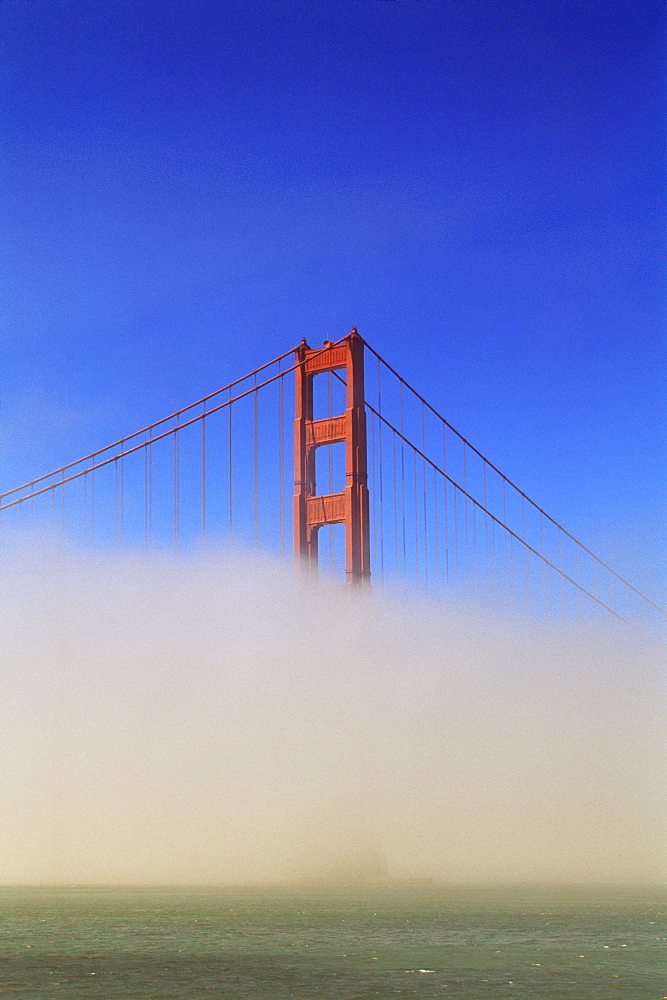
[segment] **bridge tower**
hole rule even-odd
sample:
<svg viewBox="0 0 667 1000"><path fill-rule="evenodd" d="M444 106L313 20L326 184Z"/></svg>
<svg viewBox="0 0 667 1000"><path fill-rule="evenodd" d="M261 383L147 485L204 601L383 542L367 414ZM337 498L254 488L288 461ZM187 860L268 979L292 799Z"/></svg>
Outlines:
<svg viewBox="0 0 667 1000"><path fill-rule="evenodd" d="M366 421L364 403L364 343L354 327L351 334L338 343L326 341L323 348L311 349L304 339L296 351L296 393L294 453L295 461L294 528L295 556L306 566L316 569L318 560L318 533L321 526L342 522L345 526L346 550L346 583L355 587L370 580L370 542L367 467ZM340 369L346 370L346 411L341 415L318 420L313 419L313 379L316 374ZM325 495L316 495L315 454L317 447L344 442L346 449L346 485L342 492Z"/></svg>

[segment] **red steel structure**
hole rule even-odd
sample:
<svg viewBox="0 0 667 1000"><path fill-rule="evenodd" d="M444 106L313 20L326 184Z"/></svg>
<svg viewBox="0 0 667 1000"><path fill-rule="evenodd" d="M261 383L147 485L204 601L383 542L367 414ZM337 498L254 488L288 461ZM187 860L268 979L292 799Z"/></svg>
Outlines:
<svg viewBox="0 0 667 1000"><path fill-rule="evenodd" d="M296 397L294 439L295 479L294 510L294 545L296 558L309 568L316 568L318 561L318 531L324 525L341 523L345 525L346 549L346 583L351 586L358 586L370 580L370 533L367 476L367 454L364 388L364 342L354 327L351 334L338 343L325 341L324 348L311 349L304 340L296 349ZM317 374L346 369L346 411L341 415L318 420L313 418L313 379ZM341 442L346 446L346 485L342 492L325 495L316 494L315 456L316 448Z"/></svg>
<svg viewBox="0 0 667 1000"><path fill-rule="evenodd" d="M536 503L456 429L353 329L350 335L312 350L305 341L201 399L89 454L0 494L0 531L11 541L29 531L34 538L71 537L80 545L104 549L173 547L175 553L225 540L231 545L266 547L282 555L288 545L285 521L291 489L285 477L287 442L293 417L284 395L295 379L295 451L294 547L300 563L317 571L319 528L337 523L345 526L347 583L356 590L369 581L372 556L375 584L394 587L407 583L437 597L441 593L523 609L538 618L581 619L604 612L628 626L663 630L667 612L595 554ZM345 444L345 486L334 493L334 443ZM314 379L327 372L328 418L315 420L314 403L323 398ZM317 447L329 446L329 487L318 481ZM345 412L333 416L333 386L337 380L346 387ZM370 364L374 377L364 384L364 364ZM330 565L335 568L334 546L329 544Z"/></svg>

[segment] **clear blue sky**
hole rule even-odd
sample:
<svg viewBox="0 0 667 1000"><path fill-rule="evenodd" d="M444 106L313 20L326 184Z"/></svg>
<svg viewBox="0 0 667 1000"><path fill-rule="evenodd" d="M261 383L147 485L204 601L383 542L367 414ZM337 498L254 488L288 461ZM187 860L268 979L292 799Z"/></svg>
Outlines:
<svg viewBox="0 0 667 1000"><path fill-rule="evenodd" d="M575 534L660 599L665 538L665 5L647 0L342 0L199 2L159 0L4 0L0 5L1 169L0 184L2 489L72 459L215 389L306 337L313 344L347 333L352 325L508 475Z"/></svg>

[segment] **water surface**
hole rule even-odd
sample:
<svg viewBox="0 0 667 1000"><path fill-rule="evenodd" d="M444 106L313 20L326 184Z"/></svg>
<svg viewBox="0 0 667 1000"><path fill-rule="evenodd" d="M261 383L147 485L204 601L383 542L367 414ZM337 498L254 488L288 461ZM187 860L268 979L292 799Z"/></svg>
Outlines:
<svg viewBox="0 0 667 1000"><path fill-rule="evenodd" d="M496 998L567 998L571 1000L656 1000L667 997L665 957L665 889L655 888L490 888L376 885L355 887L26 889L0 888L0 997L118 1000L216 998L329 998L339 1000L410 997L485 1000Z"/></svg>

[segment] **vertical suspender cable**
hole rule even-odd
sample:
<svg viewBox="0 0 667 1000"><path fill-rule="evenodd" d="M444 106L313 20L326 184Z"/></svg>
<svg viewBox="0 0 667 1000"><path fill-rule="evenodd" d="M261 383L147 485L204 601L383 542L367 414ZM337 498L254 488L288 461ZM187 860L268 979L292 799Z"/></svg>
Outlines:
<svg viewBox="0 0 667 1000"><path fill-rule="evenodd" d="M87 473L84 473L83 478L83 531L84 545L88 545L87 528ZM32 520L32 509L31 511L31 522Z"/></svg>
<svg viewBox="0 0 667 1000"><path fill-rule="evenodd" d="M419 578L419 522L418 499L417 470L417 452L413 449L413 482L414 504L414 518L415 540L415 571L417 579Z"/></svg>
<svg viewBox="0 0 667 1000"><path fill-rule="evenodd" d="M472 571L471 580L473 591L476 592L477 586L477 505L473 504L472 508L473 524L472 566Z"/></svg>
<svg viewBox="0 0 667 1000"><path fill-rule="evenodd" d="M377 563L377 531L378 527L377 510L377 491L375 487L376 475L375 414L371 411L369 415L371 444L370 450L371 458L371 468L370 472L371 482L371 496L372 544L371 563L374 567Z"/></svg>
<svg viewBox="0 0 667 1000"><path fill-rule="evenodd" d="M424 557L424 569L426 586L428 590L428 534L427 511L427 495L426 462L422 457L422 475L423 497L423 519ZM426 455L425 430L425 410L423 401L421 407L422 415L422 453Z"/></svg>
<svg viewBox="0 0 667 1000"><path fill-rule="evenodd" d="M448 506L448 494L447 467L447 427L443 422L443 469L445 476L443 481L445 532L445 570L446 582L449 583L449 529Z"/></svg>
<svg viewBox="0 0 667 1000"><path fill-rule="evenodd" d="M464 440L463 445L463 478L464 500L465 537L465 559L466 587L468 587L469 575L469 534L468 511L468 499L465 495L467 492L467 444Z"/></svg>
<svg viewBox="0 0 667 1000"><path fill-rule="evenodd" d="M202 506L201 519L202 547L206 549L207 527L207 449L206 426L206 405L204 401L203 408L203 412L201 420L201 490Z"/></svg>
<svg viewBox="0 0 667 1000"><path fill-rule="evenodd" d="M463 498L464 508L465 540L465 581L464 585L466 591L469 595L471 585L469 567L469 502L468 498L464 493Z"/></svg>
<svg viewBox="0 0 667 1000"><path fill-rule="evenodd" d="M278 390L278 446L279 468L279 519L280 553L284 556L285 546L285 453L284 430L284 377L280 377L277 382ZM279 360L278 365L278 371L281 372L281 364Z"/></svg>
<svg viewBox="0 0 667 1000"><path fill-rule="evenodd" d="M422 478L423 500L423 527L422 531L423 543L424 567L424 572L426 588L428 590L429 563L428 556L428 523L427 519L428 515L426 462L422 458Z"/></svg>
<svg viewBox="0 0 667 1000"><path fill-rule="evenodd" d="M504 583L505 589L507 592L508 576L508 532L504 529L504 544L503 548L504 570ZM503 476L502 482L503 494L503 525L505 529L507 528L507 501L506 480Z"/></svg>
<svg viewBox="0 0 667 1000"><path fill-rule="evenodd" d="M94 546L95 542L95 468L94 470L95 455L93 458L93 467L91 470L91 545Z"/></svg>
<svg viewBox="0 0 667 1000"><path fill-rule="evenodd" d="M496 524L495 520L491 520L491 568L492 590L495 600L497 597L497 564L496 557L495 534L495 530Z"/></svg>
<svg viewBox="0 0 667 1000"><path fill-rule="evenodd" d="M124 546L124 454L121 452L120 463L120 539L121 547Z"/></svg>
<svg viewBox="0 0 667 1000"><path fill-rule="evenodd" d="M435 550L435 569L436 587L439 586L440 573L439 562L439 519L438 508L439 504L438 499L438 484L437 471L434 466L433 473L434 499L434 536Z"/></svg>
<svg viewBox="0 0 667 1000"><path fill-rule="evenodd" d="M255 388L254 396L254 526L255 546L259 548L259 401L257 388ZM255 387L257 384L257 376L255 373L254 380Z"/></svg>
<svg viewBox="0 0 667 1000"><path fill-rule="evenodd" d="M401 497L402 519L402 537L403 559L403 571L404 579L407 574L406 549L406 531L405 508L405 465L404 442L401 438ZM401 435L404 435L403 389L403 385L401 381L399 389L400 409L400 427Z"/></svg>
<svg viewBox="0 0 667 1000"><path fill-rule="evenodd" d="M144 547L148 549L149 543L149 466L150 444L147 442L144 448Z"/></svg>
<svg viewBox="0 0 667 1000"><path fill-rule="evenodd" d="M566 607L566 597L563 582L563 576L559 575L559 592L561 607L561 612L565 620L567 616ZM561 574L563 573L563 562L562 539L562 533L559 527L558 532L558 551L559 569Z"/></svg>
<svg viewBox="0 0 667 1000"><path fill-rule="evenodd" d="M458 490L454 486L453 491L454 530L455 554L455 571L457 589L459 585L459 554L458 523L457 500L457 494Z"/></svg>
<svg viewBox="0 0 667 1000"><path fill-rule="evenodd" d="M333 445L329 444L327 447L328 455L328 493L332 495L334 486L334 456ZM330 370L327 374L327 411L329 420L331 420L333 413L333 374ZM333 576L335 570L334 547L335 538L334 531L334 524L329 524L329 563L330 575Z"/></svg>
<svg viewBox="0 0 667 1000"><path fill-rule="evenodd" d="M380 538L380 571L381 583L384 584L384 524L383 469L382 426L382 403L381 380L381 366L379 358L378 361L378 410L380 417L378 424L379 466L379 498Z"/></svg>
<svg viewBox="0 0 667 1000"><path fill-rule="evenodd" d="M541 574L542 578L542 592L543 613L545 617L548 617L547 581L546 572L546 563L542 560L542 570ZM544 530L543 515L540 511L540 551L542 556L544 557Z"/></svg>
<svg viewBox="0 0 667 1000"><path fill-rule="evenodd" d="M180 549L180 448L178 422L178 416L176 419L176 428L173 434L174 450L173 492L174 508L174 549L177 554Z"/></svg>
<svg viewBox="0 0 667 1000"><path fill-rule="evenodd" d="M509 537L509 550L510 572L510 592L514 600L515 597L515 575L514 556L515 552L513 535Z"/></svg>
<svg viewBox="0 0 667 1000"><path fill-rule="evenodd" d="M489 520L488 515L484 514L485 538L485 588L488 592L489 582L489 560L488 556L489 546L488 530L489 524ZM487 463L485 459L482 459L483 465L483 503L485 510L488 510L487 495Z"/></svg>
<svg viewBox="0 0 667 1000"><path fill-rule="evenodd" d="M397 444L396 435L392 434L393 456L393 501L394 523L394 545L395 567L396 576L398 577L399 569L399 555L398 532L398 499L397 476Z"/></svg>
<svg viewBox="0 0 667 1000"><path fill-rule="evenodd" d="M153 538L152 531L152 443L149 442L152 437L152 431L149 432L148 457L148 539L149 547L152 547L152 542Z"/></svg>
<svg viewBox="0 0 667 1000"><path fill-rule="evenodd" d="M230 402L228 407L229 423L229 467L228 472L229 494L229 540L232 541L233 523L233 432L232 405L231 401L232 397L232 391L230 387Z"/></svg>
<svg viewBox="0 0 667 1000"><path fill-rule="evenodd" d="M401 441L401 499L402 521L402 544L403 566L403 576L406 577L407 573L407 559L406 536L405 492L405 451L403 441Z"/></svg>
<svg viewBox="0 0 667 1000"><path fill-rule="evenodd" d="M527 600L529 612L532 613L532 585L529 587L528 574L528 551L524 545L522 551L523 575L523 592ZM522 539L526 543L526 526L525 503L525 498L522 494L521 502Z"/></svg>

